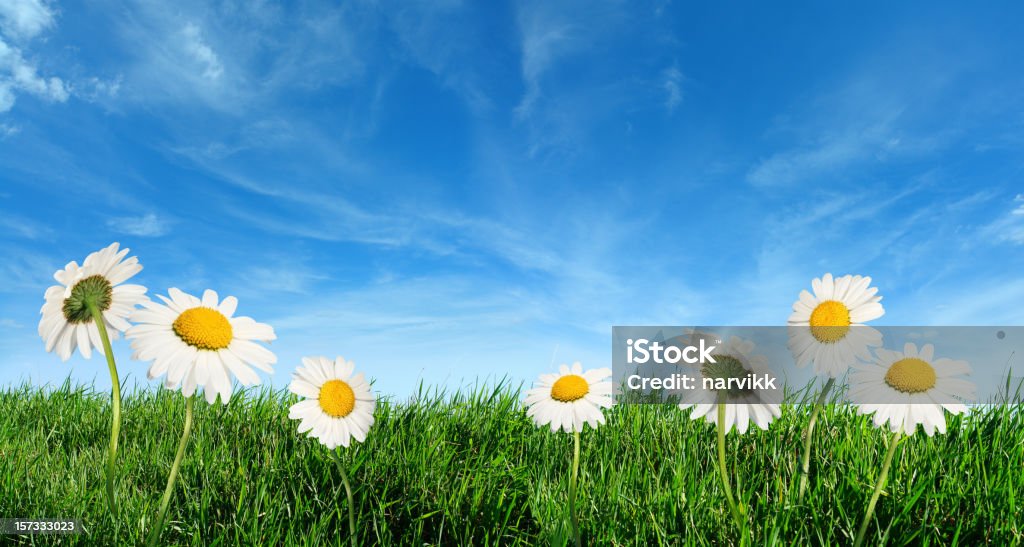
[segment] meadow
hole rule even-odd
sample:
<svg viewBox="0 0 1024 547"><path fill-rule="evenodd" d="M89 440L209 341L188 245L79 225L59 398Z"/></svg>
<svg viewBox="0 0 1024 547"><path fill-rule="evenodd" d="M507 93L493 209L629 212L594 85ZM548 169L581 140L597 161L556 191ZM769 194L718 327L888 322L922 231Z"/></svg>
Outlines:
<svg viewBox="0 0 1024 547"><path fill-rule="evenodd" d="M809 495L796 502L796 469L809 411L789 403L768 431L727 437L735 489L749 513L749 529L739 531L730 517L715 466L715 426L690 420L687 413L668 405L618 405L606 412L607 425L583 432L578 511L584 545L851 544L886 451L887 435L846 405L827 405L818 421ZM451 392L424 388L407 400L380 400L367 442L342 453L353 481L360 545L562 545L571 534L565 504L573 437L537 429L521 408L521 386L499 382ZM87 530L87 535L0 536L0 543L28 545L141 545L155 516L183 422L184 399L177 391L143 391L125 396L117 491L121 514L114 520L106 508L103 467L110 425L109 393L67 383L59 388L11 387L0 392L0 517L78 518ZM228 406L197 403L195 425L161 541L164 545L344 545L348 534L346 498L334 463L318 441L300 435L286 408L298 398L285 392L255 389L235 394ZM1024 415L1004 405L948 417L949 433L930 438L918 433L900 445L866 543L897 545L1012 545L1024 542Z"/></svg>

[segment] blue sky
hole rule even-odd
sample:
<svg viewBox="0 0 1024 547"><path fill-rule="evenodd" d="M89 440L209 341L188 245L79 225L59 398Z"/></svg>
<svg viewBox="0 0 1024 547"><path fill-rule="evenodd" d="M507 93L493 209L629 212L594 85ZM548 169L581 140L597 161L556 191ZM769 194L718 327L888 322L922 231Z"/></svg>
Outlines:
<svg viewBox="0 0 1024 547"><path fill-rule="evenodd" d="M404 398L418 381L451 386L502 375L525 381L563 361L608 366L612 324L784 324L797 293L823 272L871 274L888 310L883 325L1020 325L1024 319L1024 65L1017 4L784 5L722 6L668 2L322 2L55 2L2 0L0 9L0 383L58 382L67 376L109 386L104 363L48 355L35 332L42 295L56 269L116 240L131 248L146 268L135 280L162 294L172 285L197 294L208 287L240 298L239 311L277 328L275 384L284 386L302 355L345 355L375 379L380 390ZM144 379L144 365L130 361L123 341L117 344L121 372Z"/></svg>

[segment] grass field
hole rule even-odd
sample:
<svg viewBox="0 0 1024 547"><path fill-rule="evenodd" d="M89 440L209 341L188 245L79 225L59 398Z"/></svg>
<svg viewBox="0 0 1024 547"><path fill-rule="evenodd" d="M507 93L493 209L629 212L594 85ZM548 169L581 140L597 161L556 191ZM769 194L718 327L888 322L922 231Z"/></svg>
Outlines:
<svg viewBox="0 0 1024 547"><path fill-rule="evenodd" d="M451 393L421 392L414 402L381 401L367 442L344 453L353 481L361 545L530 545L563 543L569 532L566 499L572 436L536 429L525 415L516 386L500 385ZM125 398L118 495L121 517L113 520L106 507L102 466L109 433L109 394L66 385L60 389L10 388L0 394L0 517L77 518L86 526L88 536L0 536L0 542L31 544L141 544L157 510L183 421L184 401L178 392L139 393ZM292 396L265 390L236 395L227 407L197 403L195 426L161 543L191 545L341 545L348 538L345 493L334 463L317 441L300 436L286 412ZM671 406L622 404L607 412L607 426L583 433L579 515L585 545L738 544L741 536L729 515L716 470L714 428ZM930 439L920 434L901 444L868 536L867 544L1010 545L1024 542L1024 416L1003 407L949 419L950 433ZM886 435L846 407L829 406L818 423L810 493L801 505L795 502L795 465L808 412L789 406L770 430L727 439L739 494L750 513L748 535L753 544L848 544L856 533L886 449Z"/></svg>

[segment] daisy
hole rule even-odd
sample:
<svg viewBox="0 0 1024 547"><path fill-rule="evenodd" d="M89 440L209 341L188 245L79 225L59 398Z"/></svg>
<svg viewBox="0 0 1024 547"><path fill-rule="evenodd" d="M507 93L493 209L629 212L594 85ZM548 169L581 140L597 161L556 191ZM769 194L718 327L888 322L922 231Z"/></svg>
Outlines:
<svg viewBox="0 0 1024 547"><path fill-rule="evenodd" d="M353 438L358 442L363 442L369 429L374 423L375 398L363 373L354 373L354 363L339 356L333 362L325 357L302 358L303 365L297 369L288 390L306 399L290 406L288 418L300 420L298 429L300 433L309 432L309 436L315 437L329 450L336 462L345 488L348 502L350 539L353 546L357 545L353 496L345 466L336 449L340 446L348 448Z"/></svg>
<svg viewBox="0 0 1024 547"><path fill-rule="evenodd" d="M106 248L88 255L80 267L74 260L53 275L59 285L50 286L45 292L38 332L44 341L47 352L55 351L62 361L67 361L77 348L84 358L91 358L93 348L106 357L111 378L112 422L106 472L106 486L109 508L112 514L117 513L114 489L114 472L120 432L121 412L120 380L110 341L131 326L126 319L138 305L148 302L143 285L122 284L141 270L137 257L125 258L130 249L119 250L119 244L115 242Z"/></svg>
<svg viewBox="0 0 1024 547"><path fill-rule="evenodd" d="M851 378L850 398L856 403L860 414L873 414L874 424L879 427L888 426L892 434L882 468L856 538L855 546L862 545L877 502L885 483L896 449L903 437L913 435L920 424L927 436L946 432L945 410L953 414L965 413L968 409L960 400L975 398L975 384L961 377L971 372L968 362L944 358L934 359L934 346L927 344L919 350L914 343L906 343L903 352L880 349L876 350L876 357L872 363L856 366Z"/></svg>
<svg viewBox="0 0 1024 547"><path fill-rule="evenodd" d="M836 378L841 376L859 360L871 360L871 348L882 346L881 332L862 323L882 317L884 311L875 287L870 287L871 277L847 275L834 280L830 272L821 278L812 280L813 295L805 290L801 291L788 320L788 347L799 368L813 361L815 373L828 376L809 419L804 435L804 450L800 469L799 498L802 498L807 489L814 428L822 407L827 400Z"/></svg>
<svg viewBox="0 0 1024 547"><path fill-rule="evenodd" d="M561 365L559 373L542 374L535 388L527 392L525 402L528 408L527 413L538 427L550 425L551 431L581 432L585 424L595 429L606 421L600 408L610 408L612 404L612 384L610 380L612 372L609 368L592 369L584 372L579 362L574 362L572 366Z"/></svg>
<svg viewBox="0 0 1024 547"><path fill-rule="evenodd" d="M967 362L944 358L934 359L934 347L929 343L918 349L914 343L906 343L903 352L880 349L876 350L876 357L872 363L857 366L851 376L850 398L858 405L860 414L872 414L875 425L882 428L887 422L891 431L912 435L920 424L926 435L931 436L936 432L945 434L946 422L943 410L956 414L964 413L968 408L960 401L975 397L975 384L958 376L969 374L971 369Z"/></svg>
<svg viewBox="0 0 1024 547"><path fill-rule="evenodd" d="M882 337L878 331L862 324L884 315L884 309L880 302L882 297L876 296L877 288L869 286L872 278L847 275L834 280L829 272L822 277L811 282L814 295L805 290L801 291L799 298L793 305L793 311L788 320L789 330L788 346L796 361L797 366L802 367L813 361L816 374L826 373L830 378L840 377L857 359L870 360L870 347L881 347Z"/></svg>
<svg viewBox="0 0 1024 547"><path fill-rule="evenodd" d="M717 347L712 355L716 362L702 365L695 389L685 391L679 407L684 410L691 409L691 419L705 418L708 423L718 424L718 406L724 406L724 429L727 434L734 426L739 434L747 433L751 420L759 429L767 430L771 421L780 416L780 405L774 402L781 398L775 390L763 390L759 389L741 390L734 389L721 393L711 389L704 389L704 379L733 378L743 378L752 373L761 374L769 371L767 356L753 353L755 343L733 335ZM724 396L725 404L719 403Z"/></svg>
<svg viewBox="0 0 1024 547"><path fill-rule="evenodd" d="M184 396L191 397L199 388L203 388L207 402L213 404L219 393L222 403L227 403L232 393L232 375L244 386L259 384L260 379L251 366L272 374L277 357L255 341L269 342L277 338L271 327L247 317L233 317L238 303L233 295L220 300L216 292L206 289L201 299L174 288L168 290L169 297L158 296L165 303L147 302L131 316L136 324L126 334L134 351L133 359L152 362L147 375L152 380L166 373L165 386L169 389L181 389Z"/></svg>
<svg viewBox="0 0 1024 547"><path fill-rule="evenodd" d="M272 374L276 356L267 349L253 341L270 342L276 338L273 329L248 317L234 317L238 302L232 295L220 300L217 293L207 289L200 299L172 287L168 292L169 298L158 294L164 304L149 301L131 315L135 324L125 333L134 351L133 359L152 362L147 374L150 380L166 374L164 385L169 389L180 389L185 398L185 418L183 430L161 502L160 508L147 542L151 546L156 544L162 529L170 499L191 431L196 390L203 387L206 401L212 405L220 394L221 403L228 404L232 391L231 374L244 386L259 384L260 379L251 366Z"/></svg>
<svg viewBox="0 0 1024 547"><path fill-rule="evenodd" d="M354 363L338 356L333 362L325 357L302 358L303 365L297 369L288 390L306 399L290 406L288 418L300 420L298 429L300 433L309 432L309 436L316 438L331 451L339 446L348 447L353 438L358 442L363 442L369 429L374 423L375 398L362 373L354 373Z"/></svg>
<svg viewBox="0 0 1024 547"><path fill-rule="evenodd" d="M142 270L137 257L125 258L130 249L120 249L116 242L106 248L88 255L81 267L74 260L52 276L60 284L49 287L45 293L45 302L40 311L42 316L37 331L44 341L47 352L55 351L62 361L67 361L77 348L85 358L91 358L93 348L105 356L104 342L100 332L101 326L115 339L130 326L127 319L136 306L148 301L144 285L122 284ZM103 316L102 325L96 323L96 316Z"/></svg>
<svg viewBox="0 0 1024 547"><path fill-rule="evenodd" d="M580 434L585 424L595 429L606 421L601 409L612 407L612 370L608 368L592 369L584 372L579 362L574 362L572 366L561 365L558 374L541 374L535 388L527 392L525 400L528 416L532 418L537 427L549 426L552 433L561 430L573 433L573 459L569 484L569 510L574 540L577 547L581 545L578 521L575 508L577 482L580 457Z"/></svg>
<svg viewBox="0 0 1024 547"><path fill-rule="evenodd" d="M718 467L727 503L736 525L742 530L744 525L745 510L741 504L737 504L732 492L726 460L726 435L734 426L739 434L746 433L752 420L759 429L767 430L771 421L780 416L780 405L776 401L780 398L778 392L756 388L746 389L713 390L704 388L705 379L712 380L749 377L752 373L758 375L769 372L767 356L753 353L756 344L737 336L733 336L717 345L712 355L714 362L701 363L698 381L694 389L687 392L679 406L682 410L691 409L691 419L705 418L707 422L716 424ZM718 338L711 334L691 333L691 344L700 337Z"/></svg>

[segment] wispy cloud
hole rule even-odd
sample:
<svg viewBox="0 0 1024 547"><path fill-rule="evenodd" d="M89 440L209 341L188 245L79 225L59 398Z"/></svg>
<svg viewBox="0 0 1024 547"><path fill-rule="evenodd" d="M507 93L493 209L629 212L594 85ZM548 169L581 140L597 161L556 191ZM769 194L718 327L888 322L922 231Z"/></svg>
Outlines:
<svg viewBox="0 0 1024 547"><path fill-rule="evenodd" d="M103 79L95 77L89 77L82 81L74 83L71 88L73 94L77 97L84 100L92 102L101 102L117 97L121 89L123 77L118 76L111 79Z"/></svg>
<svg viewBox="0 0 1024 547"><path fill-rule="evenodd" d="M277 263L280 265L256 266L245 269L237 285L252 287L261 293L270 292L301 294L309 294L319 282L329 280L330 276L325 273L315 270L302 263L294 255L266 261L272 263Z"/></svg>
<svg viewBox="0 0 1024 547"><path fill-rule="evenodd" d="M12 319L8 318L0 318L0 328L18 329L23 328L23 325L16 321Z"/></svg>
<svg viewBox="0 0 1024 547"><path fill-rule="evenodd" d="M526 153L532 159L549 157L572 157L596 140L594 127L627 112L638 112L663 105L674 110L682 99L681 71L663 68L674 59L674 30L645 3L632 6L612 1L561 3L527 1L517 4L516 19L520 42L520 75L523 91L513 111L516 121L527 129ZM607 63L590 63L595 58L606 59ZM623 128L630 126L628 121L617 125Z"/></svg>
<svg viewBox="0 0 1024 547"><path fill-rule="evenodd" d="M53 231L51 228L40 223L5 211L0 218L0 232L5 231L26 239L34 240L49 236Z"/></svg>
<svg viewBox="0 0 1024 547"><path fill-rule="evenodd" d="M982 239L991 242L1002 242L1020 245L1024 245L1024 194L1017 194L1013 200L1011 208L999 212L995 220L983 227L980 232Z"/></svg>
<svg viewBox="0 0 1024 547"><path fill-rule="evenodd" d="M183 3L172 8L159 3L133 2L117 12L109 23L114 28L116 40L132 46L126 48L130 55L128 63L122 66L123 82L119 87L122 98L147 104L180 103L199 104L230 112L237 111L251 94L244 84L244 75L238 73L231 57L220 49L231 35L211 33L206 15L215 8Z"/></svg>
<svg viewBox="0 0 1024 547"><path fill-rule="evenodd" d="M477 26L467 24L478 5L456 1L443 2L400 2L396 5L384 3L379 6L380 13L396 34L406 54L415 63L434 73L445 87L452 89L460 96L474 113L481 114L493 108L493 100L488 94L486 76L479 73L480 59L477 54L481 49L491 49L492 45L487 42L488 37Z"/></svg>
<svg viewBox="0 0 1024 547"><path fill-rule="evenodd" d="M130 52L128 63L118 69L124 75L119 96L134 103L165 106L200 105L217 112L241 118L258 108L265 112L284 97L294 104L295 94L309 93L331 85L349 86L363 77L367 63L361 56L380 21L366 18L375 11L371 6L359 4L336 6L326 3L299 4L258 2L240 3L210 3L187 1L170 5L139 0L128 4L111 17L116 41ZM381 73L388 72L381 63Z"/></svg>
<svg viewBox="0 0 1024 547"><path fill-rule="evenodd" d="M790 184L812 180L824 174L836 172L862 160L875 160L887 153L898 149L901 142L892 129L892 124L899 114L893 114L884 119L865 126L856 121L852 126L841 129L839 134L826 134L817 138L817 142L798 146L792 149L776 153L758 163L748 172L747 179L752 183L765 186Z"/></svg>
<svg viewBox="0 0 1024 547"><path fill-rule="evenodd" d="M7 259L0 262L0 279L4 279L4 283L0 284L0 293L22 294L27 290L43 290L52 280L52 276L56 262L41 254L23 249L8 247Z"/></svg>
<svg viewBox="0 0 1024 547"><path fill-rule="evenodd" d="M763 137L772 152L753 162L746 175L747 182L764 187L794 186L827 178L834 181L849 173L898 164L930 157L955 143L963 131L962 123L952 115L947 119L933 115L937 104L944 104L950 90L955 89L966 69L962 59L951 59L949 63L935 66L924 66L907 50L894 53L888 48L866 53L832 79L817 83L815 87L796 94L797 99L789 109L779 113ZM947 107L961 107L960 98ZM899 72L900 78L890 75Z"/></svg>
<svg viewBox="0 0 1024 547"><path fill-rule="evenodd" d="M663 70L662 77L662 87L666 93L665 106L670 113L674 112L682 100L682 93L681 86L683 79L683 75L676 65Z"/></svg>
<svg viewBox="0 0 1024 547"><path fill-rule="evenodd" d="M570 54L584 45L587 37L568 14L559 11L551 4L543 2L523 3L519 13L519 24L521 35L521 70L526 89L515 112L521 117L527 117L541 94L541 77L562 57Z"/></svg>
<svg viewBox="0 0 1024 547"><path fill-rule="evenodd" d="M4 123L0 123L0 140L8 138L20 133L21 129L20 126Z"/></svg>
<svg viewBox="0 0 1024 547"><path fill-rule="evenodd" d="M160 217L154 213L149 213L139 216L110 218L106 222L107 227L114 232L141 237L157 237L165 235L169 233L171 223L168 219Z"/></svg>

